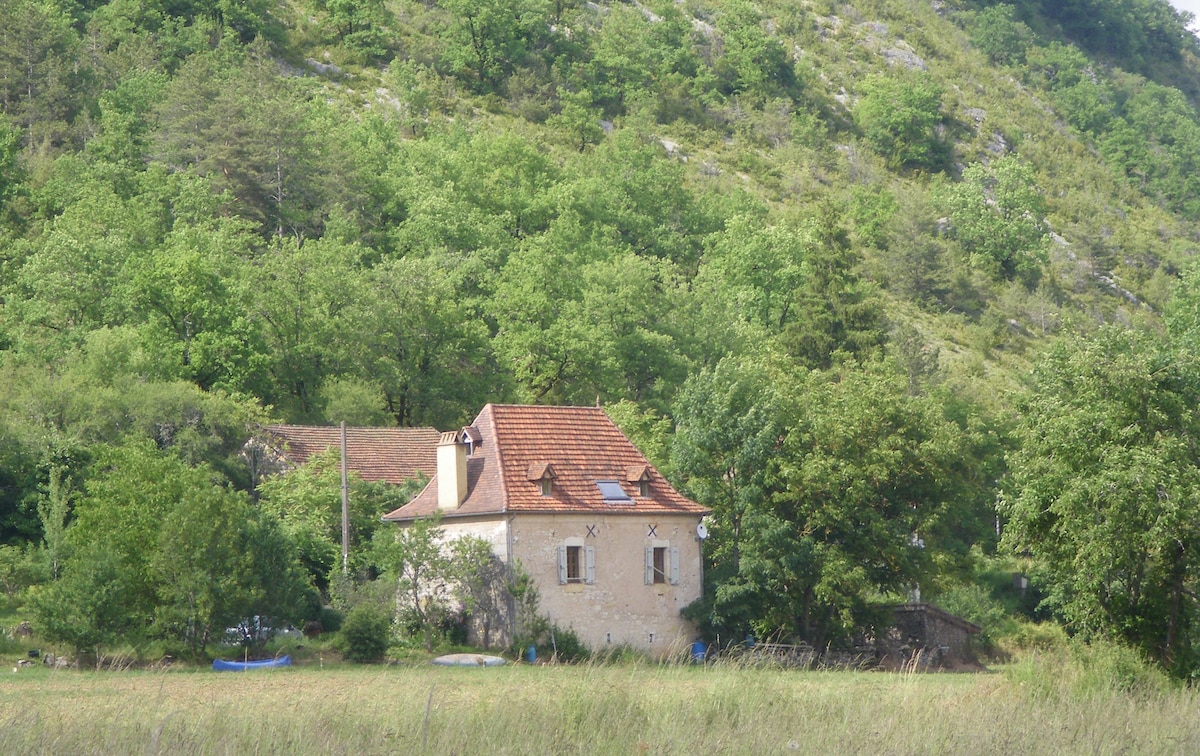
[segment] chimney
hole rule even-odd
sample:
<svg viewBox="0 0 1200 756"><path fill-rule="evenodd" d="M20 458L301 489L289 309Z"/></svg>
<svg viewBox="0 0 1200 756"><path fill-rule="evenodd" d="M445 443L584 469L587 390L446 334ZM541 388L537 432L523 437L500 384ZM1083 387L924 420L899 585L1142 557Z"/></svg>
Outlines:
<svg viewBox="0 0 1200 756"><path fill-rule="evenodd" d="M465 499L467 494L467 459L465 446L459 443L456 432L446 432L441 434L437 451L438 509L444 511L457 509Z"/></svg>

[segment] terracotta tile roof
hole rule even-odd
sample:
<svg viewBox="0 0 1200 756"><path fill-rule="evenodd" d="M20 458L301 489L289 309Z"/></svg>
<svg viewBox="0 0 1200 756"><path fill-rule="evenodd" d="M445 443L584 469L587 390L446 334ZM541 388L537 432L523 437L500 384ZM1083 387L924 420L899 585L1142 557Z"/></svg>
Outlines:
<svg viewBox="0 0 1200 756"><path fill-rule="evenodd" d="M421 473L428 477L436 474L436 447L440 433L434 428L377 428L347 427L347 456L349 469L356 471L363 480L400 484ZM268 442L272 449L290 465L299 466L313 456L330 448L339 449L341 442L340 428L323 426L274 425L267 428Z"/></svg>
<svg viewBox="0 0 1200 756"><path fill-rule="evenodd" d="M480 441L467 461L468 489L466 500L456 509L442 516L464 516L513 512L629 512L706 514L709 510L679 494L644 457L600 408L503 405L487 404L471 425L479 432ZM385 516L384 520L407 520L437 512L437 477L409 504ZM626 503L606 503L596 483L599 479L618 481L632 502ZM553 495L543 497L539 481L529 476L547 465L553 472ZM639 485L629 480L630 471L646 474L649 484L649 496L639 496Z"/></svg>

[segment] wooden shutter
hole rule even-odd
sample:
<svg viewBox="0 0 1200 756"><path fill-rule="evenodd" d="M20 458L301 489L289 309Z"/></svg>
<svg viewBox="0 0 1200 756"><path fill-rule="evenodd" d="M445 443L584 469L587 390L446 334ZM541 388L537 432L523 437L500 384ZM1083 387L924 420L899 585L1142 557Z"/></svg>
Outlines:
<svg viewBox="0 0 1200 756"><path fill-rule="evenodd" d="M584 548L585 566L585 583L590 584L595 584L595 551L594 547L589 546Z"/></svg>
<svg viewBox="0 0 1200 756"><path fill-rule="evenodd" d="M669 551L670 560L669 583L676 586L679 582L680 558L679 547L671 547Z"/></svg>
<svg viewBox="0 0 1200 756"><path fill-rule="evenodd" d="M567 584L567 559L566 546L559 545L558 550L558 574L559 584Z"/></svg>
<svg viewBox="0 0 1200 756"><path fill-rule="evenodd" d="M646 547L645 552L645 584L650 585L654 584L654 551L653 547Z"/></svg>

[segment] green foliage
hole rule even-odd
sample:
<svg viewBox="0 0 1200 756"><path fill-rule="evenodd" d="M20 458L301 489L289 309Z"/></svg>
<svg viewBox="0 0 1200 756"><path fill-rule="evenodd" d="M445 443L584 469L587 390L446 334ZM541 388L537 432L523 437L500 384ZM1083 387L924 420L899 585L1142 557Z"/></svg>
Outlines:
<svg viewBox="0 0 1200 756"><path fill-rule="evenodd" d="M327 588L331 573L341 570L342 519L340 458L337 448L312 456L304 465L287 473L263 480L258 486L261 508L279 519L285 532L298 549L300 561L313 584L321 588ZM350 507L350 569L355 574L367 570L371 563L370 545L377 531L391 529L379 521L382 515L405 503L401 487L363 482L355 473L351 473L349 497Z"/></svg>
<svg viewBox="0 0 1200 756"><path fill-rule="evenodd" d="M460 603L469 623L473 626L479 645L486 649L491 649L493 633L504 630L508 614L508 599L507 568L494 553L491 544L483 538L472 536L461 536L450 543L450 553L454 584L454 594Z"/></svg>
<svg viewBox="0 0 1200 756"><path fill-rule="evenodd" d="M128 569L126 559L114 548L100 540L82 545L64 566L60 580L41 586L30 594L30 601L40 635L49 641L67 644L77 653L86 653L98 658L101 647L121 641L140 641L145 634L145 617L131 610L138 605L140 597L135 575Z"/></svg>
<svg viewBox="0 0 1200 756"><path fill-rule="evenodd" d="M1014 155L997 159L988 165L975 164L964 170L962 182L947 191L944 201L949 210L955 236L970 255L972 264L988 272L1009 279L1020 279L1028 285L1036 283L1048 261L1049 237L1045 220L1046 204L1032 170Z"/></svg>
<svg viewBox="0 0 1200 756"><path fill-rule="evenodd" d="M335 27L338 37L347 48L360 54L367 60L382 58L387 54L389 46L389 19L382 0L327 0L325 5L331 22Z"/></svg>
<svg viewBox="0 0 1200 756"><path fill-rule="evenodd" d="M387 613L378 607L370 604L364 604L355 607L345 616L340 629L339 647L345 657L351 661L359 663L379 662L384 656L391 641L391 621Z"/></svg>
<svg viewBox="0 0 1200 756"><path fill-rule="evenodd" d="M672 449L672 459L687 492L699 502L712 508L712 541L706 545L706 556L717 569L726 571L709 576L719 580L739 572L747 516L774 492L768 476L769 462L778 451L785 421L781 399L770 374L754 361L725 358L715 368L693 375L679 392L674 409L677 428Z"/></svg>
<svg viewBox="0 0 1200 756"><path fill-rule="evenodd" d="M473 76L479 84L485 87L494 87L544 41L548 33L549 5L545 0L441 0L440 4L450 15L452 19L446 33L445 57L454 70Z"/></svg>
<svg viewBox="0 0 1200 756"><path fill-rule="evenodd" d="M394 605L414 619L416 631L423 634L426 651L431 651L438 626L449 611L449 592L454 576L452 559L441 546L443 532L436 519L422 518L396 530L384 529L378 531L373 542L374 561L383 569L383 580L390 580L396 588Z"/></svg>
<svg viewBox="0 0 1200 756"><path fill-rule="evenodd" d="M39 589L31 599L48 638L96 653L100 647L120 640L136 645L153 635L180 641L196 659L204 655L206 645L225 628L253 615L265 626L276 627L299 621L306 603L306 586L291 545L272 518L251 506L245 495L214 483L212 471L203 466L194 468L143 443L106 449L90 472L84 494L75 505L76 518L65 534L70 555L62 562L61 578Z"/></svg>
<svg viewBox="0 0 1200 756"><path fill-rule="evenodd" d="M716 581L704 603L689 608L689 613L711 631L736 636L752 631L763 637L798 636L817 646L844 642L855 627L874 620L867 596L900 592L935 575L935 567L981 537L977 529L955 532L966 522L980 520L975 508L988 506L986 496L975 490L978 471L962 467L960 453L981 441L974 430L950 420L935 398L910 394L907 379L885 362L845 363L827 372L798 372L773 382L749 369L719 368L709 388L697 383L682 395L689 401L680 414L678 465L693 475L687 485L714 508L713 536L704 550L713 561L705 576ZM772 390L772 382L790 387Z"/></svg>
<svg viewBox="0 0 1200 756"><path fill-rule="evenodd" d="M1152 333L1108 327L1089 338L1075 338L1054 348L1040 364L1023 406L1019 448L1013 454L1000 508L1008 522L1002 539L1013 551L1032 553L1039 564L1045 601L1072 629L1084 636L1118 638L1179 673L1195 667L1192 637L1197 612L1187 585L1198 556L1195 507L1200 469L1191 441L1197 431L1193 397L1198 377L1193 364Z"/></svg>
<svg viewBox="0 0 1200 756"><path fill-rule="evenodd" d="M795 83L795 75L785 47L778 38L769 35L764 27L765 20L756 6L742 0L725 3L725 9L718 19L718 28L722 34L723 54L715 64L716 75L722 84L722 88L727 94L753 93L764 97L790 92Z"/></svg>
<svg viewBox="0 0 1200 756"><path fill-rule="evenodd" d="M973 44L994 62L1006 65L1021 64L1025 59L1026 51L1032 40L1033 34L1030 28L1016 17L1016 9L1013 5L997 4L979 11L974 18L971 35Z"/></svg>
<svg viewBox="0 0 1200 756"><path fill-rule="evenodd" d="M4 544L0 546L0 593L8 607L20 606L27 590L47 580L46 561L43 554L31 546L22 547Z"/></svg>
<svg viewBox="0 0 1200 756"><path fill-rule="evenodd" d="M1196 167L1200 165L1200 123L1194 110L1178 90L1148 83L1125 103L1123 116L1114 122L1110 131L1101 141L1101 148L1106 158L1134 183L1166 206L1191 218L1200 218Z"/></svg>
<svg viewBox="0 0 1200 756"><path fill-rule="evenodd" d="M854 120L863 135L894 171L904 168L939 171L945 167L948 156L947 146L936 129L943 121L943 89L937 82L927 75L910 74L906 75L873 75L863 81L860 88L860 97L854 109Z"/></svg>

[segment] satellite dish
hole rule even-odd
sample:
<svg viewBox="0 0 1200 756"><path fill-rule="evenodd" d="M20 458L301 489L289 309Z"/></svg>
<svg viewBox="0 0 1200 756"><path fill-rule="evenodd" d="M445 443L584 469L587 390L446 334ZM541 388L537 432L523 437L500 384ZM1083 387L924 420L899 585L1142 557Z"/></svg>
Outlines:
<svg viewBox="0 0 1200 756"><path fill-rule="evenodd" d="M696 534L699 539L703 540L707 538L708 532L706 527L703 523L699 523L696 528Z"/></svg>

